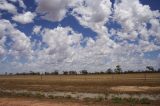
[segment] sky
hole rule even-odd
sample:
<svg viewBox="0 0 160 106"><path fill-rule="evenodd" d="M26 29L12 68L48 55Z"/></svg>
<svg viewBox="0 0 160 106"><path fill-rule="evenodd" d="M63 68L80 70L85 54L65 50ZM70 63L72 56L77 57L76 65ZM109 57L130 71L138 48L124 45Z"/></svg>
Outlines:
<svg viewBox="0 0 160 106"><path fill-rule="evenodd" d="M134 70L145 69L146 66L152 66L156 69L160 67L160 0L88 0L0 0L0 73L11 72L13 73L18 72L27 72L32 71L39 72L59 70L59 72L73 70L79 71L84 69L91 72L96 71L105 71L109 68L114 69L116 65L120 65L123 70Z"/></svg>

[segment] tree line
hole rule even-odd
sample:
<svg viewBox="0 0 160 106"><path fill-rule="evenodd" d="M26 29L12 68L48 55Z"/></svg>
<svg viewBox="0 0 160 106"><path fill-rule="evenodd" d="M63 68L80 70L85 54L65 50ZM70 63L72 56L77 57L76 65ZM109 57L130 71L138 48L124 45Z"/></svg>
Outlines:
<svg viewBox="0 0 160 106"><path fill-rule="evenodd" d="M77 71L64 71L61 73L59 73L59 70L56 70L52 72L43 72L45 73L36 72L32 71L28 72L14 73L16 74L10 73L5 72L4 76L5 75L61 75L59 74L64 75L85 75L100 74L122 74L137 73L158 73L160 72L160 68L156 70L153 66L146 66L146 69L144 70L140 70L134 71L136 70L131 70L123 71L120 65L118 65L114 68L116 69L112 69L110 68L105 71L101 71L95 72L97 71L93 72L90 72L86 70L82 70L78 73Z"/></svg>

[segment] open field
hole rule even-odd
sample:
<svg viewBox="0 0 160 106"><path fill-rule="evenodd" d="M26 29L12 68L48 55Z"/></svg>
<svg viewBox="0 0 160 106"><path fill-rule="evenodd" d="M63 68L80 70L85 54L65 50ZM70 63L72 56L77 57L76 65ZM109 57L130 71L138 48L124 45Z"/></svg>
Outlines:
<svg viewBox="0 0 160 106"><path fill-rule="evenodd" d="M0 88L3 89L11 89L24 90L45 91L64 91L69 92L67 91L74 92L82 92L101 93L106 93L110 92L115 93L119 92L136 93L142 92L140 93L160 93L160 73L150 73L146 74L146 81L144 78L144 73L139 73L141 74L118 74L110 75L112 74L106 75L64 75L42 76L42 80L41 81L41 76L0 76ZM114 87L119 87L117 88Z"/></svg>
<svg viewBox="0 0 160 106"><path fill-rule="evenodd" d="M43 105L48 106L62 106L66 105L75 106L93 106L94 103L97 106L117 106L115 105L122 106L126 106L130 105L135 106L159 106L160 102L158 102L160 99L160 73L139 73L134 74L117 74L95 75L43 75L42 77L37 75L31 76L28 75L24 76L0 76L0 105L10 106L11 105L20 106L24 103L24 106L39 106ZM21 97L19 98L26 97L25 99L15 99ZM39 100L32 99L30 98L36 98ZM11 96L13 98L7 98ZM46 100L40 100L44 98ZM145 77L146 74L146 79Z"/></svg>

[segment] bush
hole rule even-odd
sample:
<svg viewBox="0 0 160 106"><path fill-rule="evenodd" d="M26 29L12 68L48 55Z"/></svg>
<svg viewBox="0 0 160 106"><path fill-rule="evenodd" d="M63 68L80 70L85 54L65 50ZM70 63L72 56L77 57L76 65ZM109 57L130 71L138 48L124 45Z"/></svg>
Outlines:
<svg viewBox="0 0 160 106"><path fill-rule="evenodd" d="M71 99L72 98L71 95L68 95L64 98Z"/></svg>
<svg viewBox="0 0 160 106"><path fill-rule="evenodd" d="M103 101L105 99L103 97L99 97L95 100L98 101Z"/></svg>
<svg viewBox="0 0 160 106"><path fill-rule="evenodd" d="M143 104L150 104L150 100L146 98L142 98L141 100L140 98L140 103Z"/></svg>
<svg viewBox="0 0 160 106"><path fill-rule="evenodd" d="M36 96L38 98L43 98L44 96L44 95L40 93L36 93L35 97Z"/></svg>
<svg viewBox="0 0 160 106"><path fill-rule="evenodd" d="M117 97L113 97L112 100L113 103L123 103L125 101L121 98Z"/></svg>
<svg viewBox="0 0 160 106"><path fill-rule="evenodd" d="M135 98L130 98L126 99L126 101L132 104L135 104L139 102L139 100Z"/></svg>
<svg viewBox="0 0 160 106"><path fill-rule="evenodd" d="M55 96L51 95L49 95L48 98L51 99L55 99Z"/></svg>

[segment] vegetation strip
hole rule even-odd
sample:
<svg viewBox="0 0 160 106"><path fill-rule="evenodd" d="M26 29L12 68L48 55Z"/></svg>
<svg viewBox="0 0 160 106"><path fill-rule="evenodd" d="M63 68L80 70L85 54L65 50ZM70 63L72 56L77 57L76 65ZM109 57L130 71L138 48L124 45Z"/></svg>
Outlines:
<svg viewBox="0 0 160 106"><path fill-rule="evenodd" d="M0 96L21 96L30 97L47 98L53 99L56 98L65 98L72 99L70 98L75 99L82 100L89 99L106 100L121 101L122 98L124 101L125 99L128 100L128 99L130 100L134 99L139 100L160 100L160 94L153 94L155 95L147 94L111 94L113 93L108 94L92 93L85 93L69 92L45 92L35 91L19 90L6 90L0 89ZM119 98L120 100L118 100Z"/></svg>

